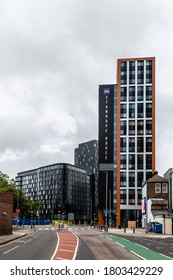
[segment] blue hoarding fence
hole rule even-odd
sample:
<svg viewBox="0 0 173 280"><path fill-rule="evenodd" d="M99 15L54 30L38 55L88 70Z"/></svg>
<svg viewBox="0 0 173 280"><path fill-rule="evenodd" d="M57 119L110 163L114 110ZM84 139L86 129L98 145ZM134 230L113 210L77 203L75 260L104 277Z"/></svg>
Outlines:
<svg viewBox="0 0 173 280"><path fill-rule="evenodd" d="M37 218L37 219L35 218L31 220L32 219L30 218L17 218L13 219L13 225L17 225L22 226L27 225L31 225L31 222L32 220L32 224L35 225L48 225L50 224L50 220L48 219L41 219Z"/></svg>

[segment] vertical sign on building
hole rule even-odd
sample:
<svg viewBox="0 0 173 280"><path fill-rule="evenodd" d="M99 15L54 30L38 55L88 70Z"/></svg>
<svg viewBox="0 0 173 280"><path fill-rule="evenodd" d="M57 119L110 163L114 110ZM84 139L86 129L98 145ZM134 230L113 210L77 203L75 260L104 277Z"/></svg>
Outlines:
<svg viewBox="0 0 173 280"><path fill-rule="evenodd" d="M99 88L99 146L98 158L99 168L98 191L99 195L98 204L99 204L98 217L99 224L104 224L105 222L104 220L105 216L106 202L105 198L107 193L107 206L112 210L112 202L111 202L113 183L113 170L110 170L110 166L113 166L114 160L114 95L115 85L100 85ZM106 182L106 171L108 175ZM107 191L105 190L107 185Z"/></svg>
<svg viewBox="0 0 173 280"><path fill-rule="evenodd" d="M113 153L114 149L113 149L114 121L114 85L101 85L99 88L99 163L103 164L106 163L113 163Z"/></svg>

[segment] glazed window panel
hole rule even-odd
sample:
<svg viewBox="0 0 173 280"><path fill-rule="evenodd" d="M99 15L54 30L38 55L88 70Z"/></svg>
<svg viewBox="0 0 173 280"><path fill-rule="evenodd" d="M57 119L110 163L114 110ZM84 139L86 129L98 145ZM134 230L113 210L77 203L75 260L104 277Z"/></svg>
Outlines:
<svg viewBox="0 0 173 280"><path fill-rule="evenodd" d="M135 138L133 137L129 137L129 152L135 152Z"/></svg>
<svg viewBox="0 0 173 280"><path fill-rule="evenodd" d="M121 101L127 101L127 87L121 87Z"/></svg>
<svg viewBox="0 0 173 280"><path fill-rule="evenodd" d="M129 172L129 187L135 187L135 172Z"/></svg>
<svg viewBox="0 0 173 280"><path fill-rule="evenodd" d="M137 100L139 101L143 101L144 99L144 87L142 86L138 86L137 89Z"/></svg>
<svg viewBox="0 0 173 280"><path fill-rule="evenodd" d="M129 84L135 84L135 74L136 76L135 67L135 61L130 61L129 64Z"/></svg>
<svg viewBox="0 0 173 280"><path fill-rule="evenodd" d="M121 121L120 124L120 134L122 135L126 135L127 131L126 121Z"/></svg>
<svg viewBox="0 0 173 280"><path fill-rule="evenodd" d="M151 101L152 99L152 85L150 86L146 86L146 101Z"/></svg>
<svg viewBox="0 0 173 280"><path fill-rule="evenodd" d="M152 152L152 137L146 137L146 152Z"/></svg>
<svg viewBox="0 0 173 280"><path fill-rule="evenodd" d="M122 154L124 155L120 155L120 169L126 169L127 165L126 160L126 155Z"/></svg>
<svg viewBox="0 0 173 280"><path fill-rule="evenodd" d="M129 118L135 118L135 103L129 103Z"/></svg>
<svg viewBox="0 0 173 280"><path fill-rule="evenodd" d="M137 172L137 187L142 187L142 182L144 178L144 173L142 172Z"/></svg>
<svg viewBox="0 0 173 280"><path fill-rule="evenodd" d="M127 105L124 103L122 103L121 106L121 118L126 118L127 116Z"/></svg>
<svg viewBox="0 0 173 280"><path fill-rule="evenodd" d="M128 173L124 172L120 172L120 186L122 187L126 187L126 174Z"/></svg>
<svg viewBox="0 0 173 280"><path fill-rule="evenodd" d="M134 205L135 203L135 190L133 189L129 189L129 204Z"/></svg>
<svg viewBox="0 0 173 280"><path fill-rule="evenodd" d="M127 198L127 194L125 189L121 189L120 192L120 203L122 204L126 204Z"/></svg>
<svg viewBox="0 0 173 280"><path fill-rule="evenodd" d="M126 146L127 144L127 139L125 137L121 137L120 140L120 151L122 152L126 152L127 148Z"/></svg>
<svg viewBox="0 0 173 280"><path fill-rule="evenodd" d="M146 103L146 118L152 118L152 103Z"/></svg>
<svg viewBox="0 0 173 280"><path fill-rule="evenodd" d="M151 135L152 133L152 120L146 120L146 135Z"/></svg>
<svg viewBox="0 0 173 280"><path fill-rule="evenodd" d="M129 86L129 101L135 101L135 86Z"/></svg>
<svg viewBox="0 0 173 280"><path fill-rule="evenodd" d="M152 169L152 155L151 154L147 154L146 157L146 167L147 171L148 169Z"/></svg>
<svg viewBox="0 0 173 280"><path fill-rule="evenodd" d="M139 190L138 188L137 193L137 201L138 205L141 205L142 201L142 190Z"/></svg>
<svg viewBox="0 0 173 280"><path fill-rule="evenodd" d="M161 193L161 183L155 183L155 192L156 194Z"/></svg>
<svg viewBox="0 0 173 280"><path fill-rule="evenodd" d="M144 116L143 103L138 103L137 106L137 117L139 118L143 118Z"/></svg>
<svg viewBox="0 0 173 280"><path fill-rule="evenodd" d="M138 154L137 157L137 169L143 169L143 154Z"/></svg>
<svg viewBox="0 0 173 280"><path fill-rule="evenodd" d="M135 120L130 120L129 123L129 135L135 135Z"/></svg>
<svg viewBox="0 0 173 280"><path fill-rule="evenodd" d="M162 193L168 193L168 183L162 183Z"/></svg>
<svg viewBox="0 0 173 280"><path fill-rule="evenodd" d="M129 154L129 168L130 170L135 169L135 154Z"/></svg>
<svg viewBox="0 0 173 280"><path fill-rule="evenodd" d="M142 152L140 153L144 152L144 138L142 137L138 137L137 140L137 152Z"/></svg>
<svg viewBox="0 0 173 280"><path fill-rule="evenodd" d="M137 123L137 134L139 135L143 135L144 133L144 121L142 120L138 120Z"/></svg>

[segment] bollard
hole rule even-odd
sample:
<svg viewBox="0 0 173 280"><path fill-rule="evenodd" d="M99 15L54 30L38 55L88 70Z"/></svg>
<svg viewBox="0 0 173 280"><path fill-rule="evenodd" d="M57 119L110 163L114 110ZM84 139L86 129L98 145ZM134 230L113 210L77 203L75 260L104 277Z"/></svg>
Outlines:
<svg viewBox="0 0 173 280"><path fill-rule="evenodd" d="M135 227L133 227L133 233L135 233Z"/></svg>
<svg viewBox="0 0 173 280"><path fill-rule="evenodd" d="M124 228L124 233L126 233L126 228Z"/></svg>

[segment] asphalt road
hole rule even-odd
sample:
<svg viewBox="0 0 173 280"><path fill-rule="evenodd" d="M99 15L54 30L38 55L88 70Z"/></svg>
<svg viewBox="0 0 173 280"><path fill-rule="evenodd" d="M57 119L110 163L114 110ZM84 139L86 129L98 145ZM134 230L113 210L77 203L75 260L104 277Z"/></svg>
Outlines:
<svg viewBox="0 0 173 280"><path fill-rule="evenodd" d="M172 258L173 258L173 237L169 237L163 238L165 237L160 238L154 237L155 238L149 237L141 237L129 236L125 236L125 239L129 240L136 244L138 244L144 247L169 257Z"/></svg>
<svg viewBox="0 0 173 280"><path fill-rule="evenodd" d="M78 252L77 253L76 260L140 260L140 258L134 254L130 252L115 242L114 242L109 238L106 237L104 233L87 229L87 227L79 228L72 228L71 230L78 236L79 240Z"/></svg>
<svg viewBox="0 0 173 280"><path fill-rule="evenodd" d="M37 228L36 232L14 241L0 246L0 260L50 260L56 251L58 241L57 232L70 232L74 233L78 240L78 245L77 249L76 260L133 260L152 259L150 260L168 259L173 258L173 237L165 238L134 236L124 236L116 234L112 234L100 231L94 230L89 227L81 227L83 226L74 227L58 230L55 227L44 227ZM60 248L60 252L71 251L72 244L68 243L68 238L63 241L63 248Z"/></svg>
<svg viewBox="0 0 173 280"><path fill-rule="evenodd" d="M18 239L15 241L0 246L0 260L50 260L54 252L57 245L57 233L55 229L50 227L51 228L46 228L42 227L35 232L22 238Z"/></svg>

